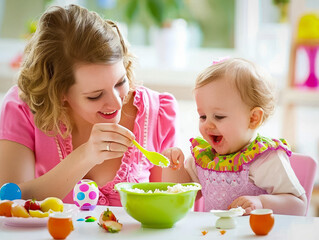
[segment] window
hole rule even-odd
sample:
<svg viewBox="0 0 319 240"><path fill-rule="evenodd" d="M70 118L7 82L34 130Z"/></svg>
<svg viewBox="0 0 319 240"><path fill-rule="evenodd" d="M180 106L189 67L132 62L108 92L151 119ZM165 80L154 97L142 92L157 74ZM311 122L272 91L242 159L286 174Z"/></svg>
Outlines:
<svg viewBox="0 0 319 240"><path fill-rule="evenodd" d="M29 32L28 27L31 21L37 20L46 8L50 5L66 5L70 3L74 3L85 6L89 9L97 12L106 18L120 22L125 26L126 24L127 38L132 45L153 45L152 33L154 33L155 23L145 5L146 0L80 0L76 1L64 0L31 0L27 1L21 0L1 0L0 21L0 38L20 38ZM163 3L162 15L167 23L169 19L183 17L187 24L188 45L191 47L216 48L234 48L235 44L235 19L235 0L161 0L157 2ZM134 2L136 2L136 14L135 19L128 23L128 7Z"/></svg>

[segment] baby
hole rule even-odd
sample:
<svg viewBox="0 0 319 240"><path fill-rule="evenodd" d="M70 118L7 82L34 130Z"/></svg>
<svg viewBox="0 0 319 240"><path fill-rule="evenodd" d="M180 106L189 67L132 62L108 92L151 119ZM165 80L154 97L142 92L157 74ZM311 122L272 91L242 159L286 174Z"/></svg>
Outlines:
<svg viewBox="0 0 319 240"><path fill-rule="evenodd" d="M191 150L192 156L185 161L185 167L192 181L199 182L202 186L202 194L204 198L205 212L214 209L227 209L241 207L249 214L252 210L260 208L269 208L278 214L304 215L306 210L306 198L304 189L300 184L290 165L289 159L291 152L286 141L268 138L258 134L257 130L274 111L275 103L274 92L268 79L268 75L252 63L244 59L234 58L225 60L216 63L204 70L197 78L194 92L199 118L199 129L202 137L191 138ZM173 162L183 162L184 156L180 148L171 148L162 152ZM184 182L189 179L179 177L178 182Z"/></svg>

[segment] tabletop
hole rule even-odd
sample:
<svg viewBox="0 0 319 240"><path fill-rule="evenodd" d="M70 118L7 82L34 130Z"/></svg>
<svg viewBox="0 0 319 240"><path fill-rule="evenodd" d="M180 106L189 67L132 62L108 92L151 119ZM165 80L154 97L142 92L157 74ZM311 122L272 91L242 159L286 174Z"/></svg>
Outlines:
<svg viewBox="0 0 319 240"><path fill-rule="evenodd" d="M265 236L256 236L251 229L249 225L249 216L235 217L237 223L235 229L226 229L223 235L220 229L215 228L215 223L218 218L211 213L207 212L195 212L191 211L172 228L168 229L154 229L142 228L141 224L128 215L122 207L108 207L123 225L122 231L115 233L110 233L98 226L97 221L91 222L77 221L77 219L92 216L98 219L100 215L107 207L105 206L98 206L92 211L77 211L73 218L74 230L67 238L68 240L77 239L148 239L156 240L157 239L165 240L172 239L257 239L269 239L274 240L278 239L282 240L287 239L292 240L308 239L306 240L318 239L319 217L306 217L282 215L274 215L275 219L275 225L269 234ZM4 221L0 221L0 240L23 239L23 240L36 239L52 239L45 225L40 227L32 226L24 227L10 226L6 225ZM203 235L204 230L207 234Z"/></svg>

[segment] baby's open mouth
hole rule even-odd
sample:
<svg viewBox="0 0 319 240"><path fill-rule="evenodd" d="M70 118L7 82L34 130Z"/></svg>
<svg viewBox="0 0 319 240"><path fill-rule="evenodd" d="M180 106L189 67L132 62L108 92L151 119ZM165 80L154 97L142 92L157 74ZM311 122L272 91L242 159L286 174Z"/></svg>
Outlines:
<svg viewBox="0 0 319 240"><path fill-rule="evenodd" d="M223 137L222 135L216 136L218 135L213 135L212 138L214 143L217 143L222 142L220 141L224 138Z"/></svg>

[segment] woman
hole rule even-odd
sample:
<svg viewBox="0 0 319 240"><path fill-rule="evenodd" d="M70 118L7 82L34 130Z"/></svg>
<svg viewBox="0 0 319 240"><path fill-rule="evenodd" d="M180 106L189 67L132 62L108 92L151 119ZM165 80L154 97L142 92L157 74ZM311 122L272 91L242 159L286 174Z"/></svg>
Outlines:
<svg viewBox="0 0 319 240"><path fill-rule="evenodd" d="M23 199L34 198L40 200L50 196L58 197L67 202L72 202L71 190L80 179L85 178L95 181L100 187L99 204L112 205L120 205L119 195L112 189L117 182L140 182L160 180L161 169L152 165L136 148L132 147L132 140L135 139L149 150L160 152L174 145L175 135L176 101L171 95L158 93L143 87L135 87L132 66L134 60L127 47L116 24L108 20L104 20L95 13L75 5L64 7L51 7L40 18L37 30L25 48L24 59L17 85L10 89L3 102L0 121L0 183L13 182L20 186Z"/></svg>

